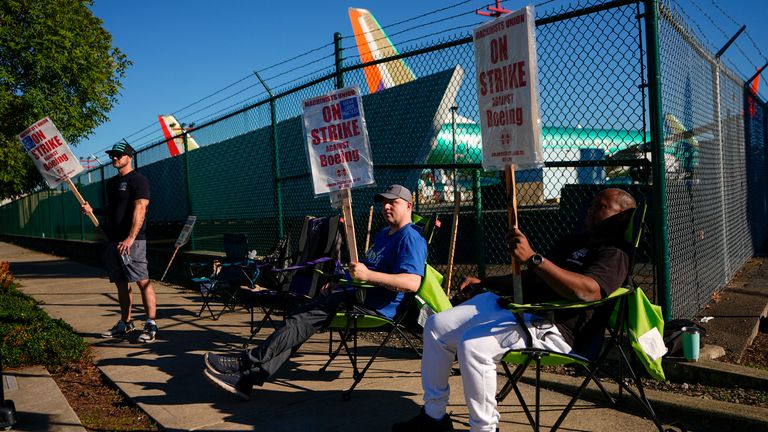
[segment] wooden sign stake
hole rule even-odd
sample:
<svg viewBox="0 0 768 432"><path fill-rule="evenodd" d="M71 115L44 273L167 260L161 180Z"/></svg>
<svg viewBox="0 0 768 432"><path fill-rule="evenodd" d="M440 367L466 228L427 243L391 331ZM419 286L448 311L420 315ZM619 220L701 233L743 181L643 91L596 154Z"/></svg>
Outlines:
<svg viewBox="0 0 768 432"><path fill-rule="evenodd" d="M370 237L370 236L372 224L372 219L373 215L374 207L375 206L371 205L369 211L369 215L367 227L367 231L365 245L364 251L365 249L366 253L369 247Z"/></svg>
<svg viewBox="0 0 768 432"><path fill-rule="evenodd" d="M453 274L453 266L455 255L455 247L457 239L457 232L459 220L459 216L461 201L461 193L458 187L457 176L456 170L454 170L454 177L453 181L454 193L454 203L452 227L449 243L448 264L447 274L445 280L445 286L444 288L447 296L450 297L451 287L451 281Z"/></svg>
<svg viewBox="0 0 768 432"><path fill-rule="evenodd" d="M180 248L181 247L176 247L163 274L160 279L161 283L163 281L175 257Z"/></svg>
<svg viewBox="0 0 768 432"><path fill-rule="evenodd" d="M343 190L342 207L342 212L344 219L344 224L349 254L350 262L358 262L358 258L355 233L352 206L351 191L348 189Z"/></svg>
<svg viewBox="0 0 768 432"><path fill-rule="evenodd" d="M514 164L505 166L505 176L508 204L507 202L508 220L508 224L510 231L518 227L518 220L515 173L515 166ZM523 297L520 265L513 257L513 298L515 303L519 304L523 304Z"/></svg>
<svg viewBox="0 0 768 432"><path fill-rule="evenodd" d="M82 205L86 202L72 181L67 177L65 180L68 186L73 193L80 204ZM92 222L95 227L99 228L100 226L99 221L92 212L91 213L87 213L87 215Z"/></svg>

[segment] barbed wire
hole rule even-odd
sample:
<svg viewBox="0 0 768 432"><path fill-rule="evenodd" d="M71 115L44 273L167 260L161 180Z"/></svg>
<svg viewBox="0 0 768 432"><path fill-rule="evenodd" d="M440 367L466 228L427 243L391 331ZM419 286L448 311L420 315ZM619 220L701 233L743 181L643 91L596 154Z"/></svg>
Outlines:
<svg viewBox="0 0 768 432"><path fill-rule="evenodd" d="M720 11L720 13L730 20L733 23L738 26L742 25L741 24L737 22L734 18L723 10L715 1L711 1L711 3L716 9Z"/></svg>
<svg viewBox="0 0 768 432"><path fill-rule="evenodd" d="M253 74L249 74L223 87L180 108L169 111L176 114L180 114L228 90L249 79L255 78ZM258 70L260 73L280 67L332 46L331 42L306 51ZM382 29L391 28L467 4L477 0L464 0L441 8L382 27ZM332 56L333 54L320 57L314 60L275 74L265 79L266 82L280 76L287 75L308 67ZM185 115L191 116L209 109L246 91L257 84L252 84L231 94L194 111ZM392 35L394 36L438 23L454 19L475 12L472 10L402 30ZM133 138L150 128L156 126L157 122L152 122L138 130L125 136L124 139L132 138L134 142L140 141L150 135L155 134L155 131ZM282 87L301 80L314 73L318 72L315 71L279 84L276 87ZM228 106L217 111L217 113L226 111L246 101L242 101L237 104ZM443 33L451 29L422 36L421 38L428 37L435 34ZM410 42L419 38L413 38L406 42ZM323 67L320 71L327 69L329 67ZM112 146L106 146L105 150Z"/></svg>
<svg viewBox="0 0 768 432"><path fill-rule="evenodd" d="M678 2L674 0L670 0L670 4L674 4L676 7L673 12L680 14L684 17L684 23L683 21L684 26L690 30L690 25L693 24L694 30L698 32L697 38L707 46L711 50L709 51L714 51L714 45L707 37L705 33L699 23L686 13L685 8Z"/></svg>
<svg viewBox="0 0 768 432"><path fill-rule="evenodd" d="M703 15L707 18L714 27L720 31L722 35L726 38L726 40L730 39L731 35L727 34L715 21L695 0L689 0L690 3Z"/></svg>
<svg viewBox="0 0 768 432"><path fill-rule="evenodd" d="M303 57L307 55L320 50L334 45L334 43L332 42L319 47L308 51L288 59L267 67L262 69L258 70L259 73L269 70L281 65L285 64L289 62Z"/></svg>
<svg viewBox="0 0 768 432"><path fill-rule="evenodd" d="M335 65L331 65L333 66L328 66L314 71L303 76L295 78L277 85L275 87L276 89L280 89L292 83L298 82L304 80L309 80L313 76L318 76L324 71L330 69L335 69Z"/></svg>
<svg viewBox="0 0 768 432"><path fill-rule="evenodd" d="M740 27L742 24L739 23L713 0L711 0L712 5L718 10L726 17L732 22L736 25ZM765 59L765 56L762 51L752 37L748 28L745 32L747 37L751 43L753 47L762 58Z"/></svg>
<svg viewBox="0 0 768 432"><path fill-rule="evenodd" d="M395 23L389 24L385 26L381 26L381 30L385 30L410 22L447 10L469 3L477 0L466 0L447 6L443 8L437 9L418 16L405 19ZM375 31L369 31L367 32L357 33L353 33L352 35L343 37L342 39L353 38L353 37L362 36L371 33Z"/></svg>
<svg viewBox="0 0 768 432"><path fill-rule="evenodd" d="M214 119L221 115L228 113L234 110L234 108L244 107L248 101L251 101L259 97L267 94L267 91L261 91L245 98L226 107L222 108L199 119L195 120L195 124L201 124L205 123L210 119Z"/></svg>
<svg viewBox="0 0 768 432"><path fill-rule="evenodd" d="M721 28L713 18L694 0L689 0L692 5L697 9L710 21L712 25L722 33L726 40L730 40L733 35L729 35L725 30ZM738 52L743 56L745 60L755 68L758 67L749 55L748 56L737 39L733 44ZM712 1L718 11L719 11L727 18L740 28L743 24L739 23L729 15L721 8ZM747 36L760 54L764 57L759 49L746 30ZM732 62L728 63L736 70L740 69Z"/></svg>
<svg viewBox="0 0 768 432"><path fill-rule="evenodd" d="M176 113L180 113L189 108L210 98L238 84L250 78L254 78L253 77L252 73L242 78L229 85L206 96L179 109L170 112Z"/></svg>
<svg viewBox="0 0 768 432"><path fill-rule="evenodd" d="M331 53L333 54L318 58L311 62L305 63L292 69L275 74L263 79L267 82L282 75L290 74L290 73L306 68L323 60L328 60L326 59L335 57L335 53ZM334 64L333 60L331 63Z"/></svg>
<svg viewBox="0 0 768 432"><path fill-rule="evenodd" d="M401 44L405 44L424 39L429 37L433 37L443 33L454 31L469 27L475 27L483 23L485 21L480 21L473 23L469 24L455 27L439 31L424 35L420 36L407 40L400 41Z"/></svg>
<svg viewBox="0 0 768 432"><path fill-rule="evenodd" d="M452 4L380 27L384 35L374 40L375 42L389 38L401 37L407 33L425 29L427 27L447 23L475 13L478 8L472 7L467 9L461 8L478 0L463 0ZM301 53L258 70L259 73L275 70L277 71L264 79L267 83L285 76L287 80L271 87L282 89L292 84L306 79L310 76L333 68L332 64L294 78L297 72L330 59L335 53L325 54L294 67L289 66L295 62L306 57L332 47L334 43L327 43ZM189 117L213 109L259 85L259 83L249 85L243 88L232 90L237 86L255 77L252 73L227 85L172 112L183 113L194 107L206 104L185 115ZM455 33L479 25L482 21L455 26L397 41L400 46L431 38L451 32ZM698 38L710 46L714 46L707 37L700 24L695 20L674 0L669 1L677 6L676 12L684 16L689 28L692 24L694 29L698 34ZM265 94L265 92L258 92L247 98L202 116L203 120L211 119L218 114L230 111L234 108L247 106L248 102ZM690 0L690 4L694 7L726 38L731 38L711 15L694 0ZM153 122L126 136L125 139L134 137L155 126L157 122ZM431 17L460 7L460 12L423 22L425 18ZM718 5L712 1L716 9L737 26L738 22L729 15ZM379 31L375 29L342 37L344 40ZM747 33L750 43L760 55L765 57L754 39ZM742 47L736 42L736 49L749 61L751 61ZM546 0L534 5L540 7L554 3L558 0ZM383 31L398 28L410 23L414 24L389 34ZM153 131L148 134L144 134L133 140L140 141L150 135L154 135L157 131ZM229 91L233 92L214 101L211 99ZM351 50L357 46L350 46L341 50ZM511 0L502 0L502 3L511 4ZM486 0L483 5L489 6Z"/></svg>

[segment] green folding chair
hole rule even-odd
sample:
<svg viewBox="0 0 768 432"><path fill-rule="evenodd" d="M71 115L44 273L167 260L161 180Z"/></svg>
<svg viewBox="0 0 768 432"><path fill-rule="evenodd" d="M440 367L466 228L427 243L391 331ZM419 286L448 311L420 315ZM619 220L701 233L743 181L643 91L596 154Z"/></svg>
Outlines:
<svg viewBox="0 0 768 432"><path fill-rule="evenodd" d="M426 263L425 268L425 275L417 292L403 300L409 304L403 307L401 312L392 319L379 315L374 315L363 313L353 308L336 314L328 328L331 335L329 342L329 359L320 370L322 374L338 356L343 350L352 364L354 382L343 394L343 399L350 399L352 392L362 379L376 359L382 348L386 346L393 335L397 334L402 337L419 358L421 354L415 347L411 339L406 333L410 332L403 324L406 317L414 307L427 314L436 313L450 308L451 304L442 287L443 275ZM361 370L358 366L358 335L359 331L387 331L385 336ZM353 282L349 284L359 289L374 287L371 285ZM334 332L339 334L339 341L334 350ZM348 345L351 339L352 345Z"/></svg>
<svg viewBox="0 0 768 432"><path fill-rule="evenodd" d="M357 386L377 357L381 350L389 341L394 334L398 334L409 346L418 359L421 354L407 334L412 332L404 325L405 318L415 309L426 315L444 310L452 306L442 287L443 276L430 265L425 264L425 273L418 291L402 300L406 304L400 308L401 312L392 319L383 316L364 313L350 305L347 310L336 314L329 327L329 359L319 371L323 374L343 350L352 364L354 381L350 388L344 392L343 399L349 399L353 390ZM386 331L386 335L362 369L358 367L358 335L359 331ZM436 230L440 225L437 216L425 217L413 213L412 220L429 244ZM360 291L374 286L373 285L352 281L339 281ZM339 335L338 343L334 344L334 332Z"/></svg>
<svg viewBox="0 0 768 432"><path fill-rule="evenodd" d="M502 366L508 380L495 398L500 404L513 390L534 431L540 431L540 375L542 366L570 365L582 368L586 373L584 380L551 428L552 432L558 429L574 405L580 398L590 382L594 382L612 406L617 404L625 391L638 403L660 432L664 431L644 391L642 383L632 364L638 364L625 348L629 340L629 305L637 292L631 278L635 252L639 244L647 206L639 204L632 214L625 232L625 239L630 246L630 263L626 286L618 289L607 297L597 301L576 303L566 301L524 305L511 303L507 306L521 323L525 313L543 316L552 311L561 310L594 310L593 323L598 323L593 328L592 334L582 340L587 339L570 353L560 353L543 349L529 348L508 351L502 359ZM531 364L535 365L535 409L533 415L517 384ZM612 397L597 377L607 376L619 385L619 398ZM618 352L618 374L606 367L606 360L611 352ZM660 371L660 360L652 362ZM532 338L527 328L528 347ZM513 372L508 365L516 365Z"/></svg>

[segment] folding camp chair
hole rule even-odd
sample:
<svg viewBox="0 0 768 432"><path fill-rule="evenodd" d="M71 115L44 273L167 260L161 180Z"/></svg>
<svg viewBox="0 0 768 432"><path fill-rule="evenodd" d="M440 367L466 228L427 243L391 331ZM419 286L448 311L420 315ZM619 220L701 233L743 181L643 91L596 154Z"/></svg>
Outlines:
<svg viewBox="0 0 768 432"><path fill-rule="evenodd" d="M404 321L411 307L406 307L404 311L391 319L378 315L371 315L360 312L352 308L335 316L329 327L331 335L334 331L338 332L340 341L334 351L332 335L329 342L329 359L319 372L323 373L343 349L352 364L354 382L344 393L342 397L346 400L351 399L351 394L375 360L380 352L384 348L395 333L399 334L416 354L417 358L421 355L405 332ZM442 288L443 276L432 267L427 264L425 268L425 275L417 293L405 300L416 304L421 308L428 308L428 314L440 312L451 307L450 301ZM382 331L389 329L382 341L376 348L366 364L361 370L358 366L358 332L362 330ZM370 285L356 284L357 288L370 288ZM352 347L347 343L351 337Z"/></svg>
<svg viewBox="0 0 768 432"><path fill-rule="evenodd" d="M274 305L274 298L279 291L283 280L276 271L287 267L291 258L290 236L285 236L280 238L264 257L257 260L248 260L243 264L238 266L242 274L242 280L246 283L240 286L241 291L238 300L250 312L250 332L251 336L259 331L263 325L269 322L274 326L276 325L271 316L271 312ZM264 315L257 329L255 323L255 312L258 307ZM249 339L245 346L251 341Z"/></svg>
<svg viewBox="0 0 768 432"><path fill-rule="evenodd" d="M197 316L202 316L204 310L208 310L212 319L217 320L226 309L233 310L237 303L238 291L236 287L247 282L240 266L247 264L248 244L247 235L242 233L238 234L225 233L223 237L225 256L221 259L205 263L195 262L186 262L186 271L189 278L190 288L198 291L201 295L203 303ZM211 302L217 298L222 300L223 306L217 315L211 308Z"/></svg>
<svg viewBox="0 0 768 432"><path fill-rule="evenodd" d="M275 326L272 316L276 310L281 308L284 313L288 312L291 304L301 303L314 297L325 282L320 272L325 273L333 273L337 265L341 247L340 216L318 217L306 216L304 222L299 240L299 248L296 254L289 256L289 251L271 265L255 264L255 266L261 265L261 272L253 278L247 287L242 287L244 292L243 299L251 303L249 307L251 313L250 336L245 345L249 345L255 334L268 322ZM254 304L265 314L257 325L254 311ZM243 269L252 272L254 265Z"/></svg>
<svg viewBox="0 0 768 432"><path fill-rule="evenodd" d="M500 403L510 392L514 391L534 431L540 430L540 375L542 366L563 365L572 365L583 368L587 373L581 385L552 427L552 431L557 430L590 382L594 382L612 405L618 401L610 396L598 378L601 374L613 379L619 386L620 396L624 390L638 402L660 431L664 431L646 396L640 379L635 372L624 348L627 338L627 303L635 289L631 276L634 253L638 246L646 209L645 205L638 205L637 209L633 211L625 232L625 239L629 245L630 258L629 273L624 287L618 289L609 296L597 301L576 303L564 301L544 304L522 305L510 303L508 307L516 316L519 322L523 322L523 314L528 313L541 316L555 310L594 310L593 325L589 335L580 334L580 341L571 353L552 352L544 349L528 348L508 351L502 359L502 366L508 380L496 397ZM518 382L525 371L532 363L536 366L535 381L535 412L533 416L518 386ZM619 366L618 375L606 368L606 359L613 350L618 350ZM529 347L532 339L528 329L524 326ZM515 371L511 371L508 364L516 365Z"/></svg>
<svg viewBox="0 0 768 432"><path fill-rule="evenodd" d="M353 305L347 305L346 311L337 313L329 327L329 359L319 371L323 374L334 360L343 350L352 364L354 381L350 388L343 393L343 399L349 399L353 390L357 386L377 357L382 348L386 345L394 334L400 335L419 358L421 354L406 333L411 331L403 324L414 304L426 315L444 310L451 307L450 302L442 288L443 276L429 265L425 263L425 274L417 292L403 299L403 305L393 319L376 314L368 314ZM384 339L376 348L362 370L358 366L358 331L387 331ZM412 219L414 224L429 243L440 224L435 214L429 219L413 213ZM371 285L353 281L339 280L340 284L359 290L373 287ZM334 349L333 333L339 333L339 342ZM357 300L361 300L362 296L356 295ZM351 338L351 348L348 342Z"/></svg>

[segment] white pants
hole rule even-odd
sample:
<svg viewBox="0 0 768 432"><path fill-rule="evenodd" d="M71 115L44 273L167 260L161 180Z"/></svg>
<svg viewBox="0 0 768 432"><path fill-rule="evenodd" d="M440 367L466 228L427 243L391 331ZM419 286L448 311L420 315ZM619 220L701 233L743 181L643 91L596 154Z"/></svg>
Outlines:
<svg viewBox="0 0 768 432"><path fill-rule="evenodd" d="M435 419L441 419L445 414L450 392L449 377L454 358L458 354L464 392L469 414L470 429L474 432L494 432L500 419L495 398L497 386L497 364L509 349L520 349L525 347L524 331L519 325L511 312L498 306L496 294L484 293L460 305L429 317L424 327L424 344L422 364L422 381L426 414ZM532 334L534 347L570 353L571 348L554 325L534 326L530 324L533 315L525 315L524 320Z"/></svg>

